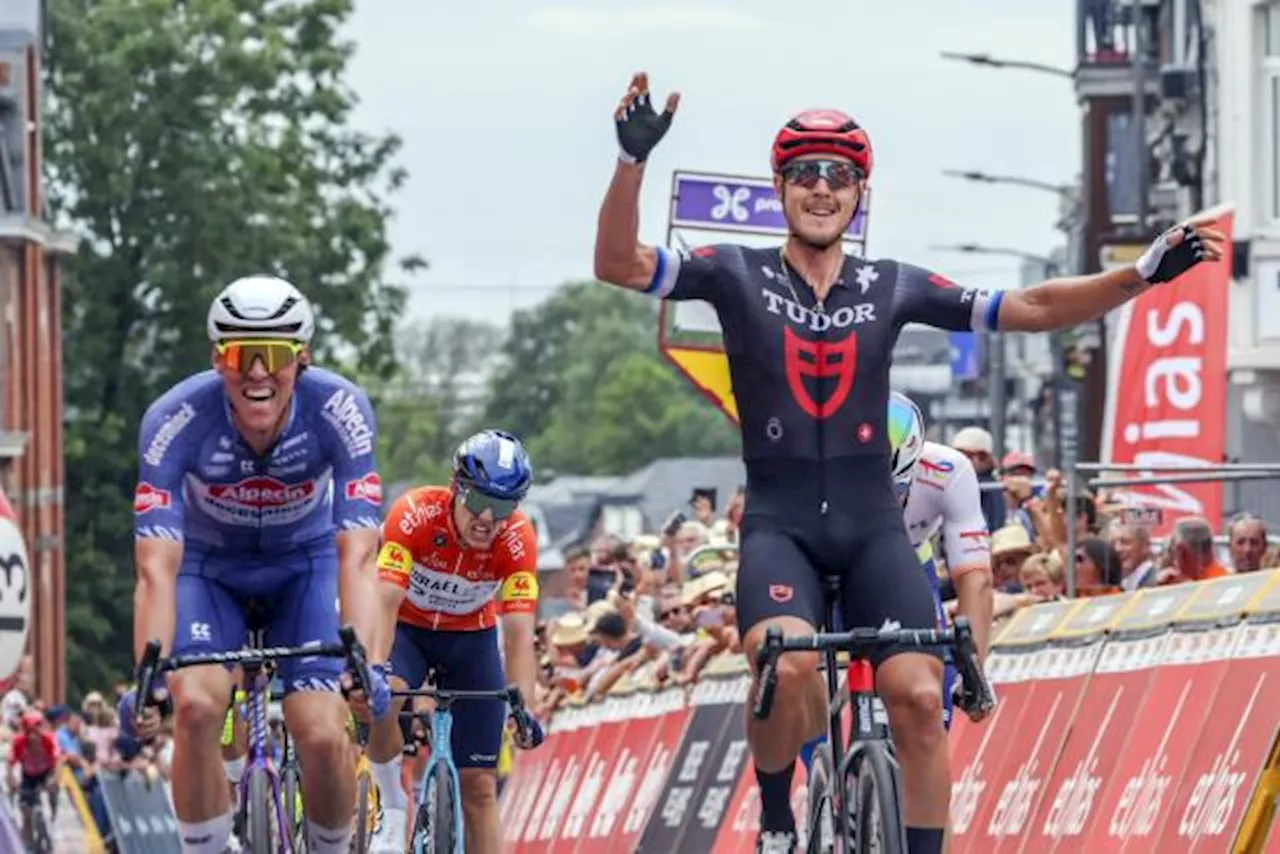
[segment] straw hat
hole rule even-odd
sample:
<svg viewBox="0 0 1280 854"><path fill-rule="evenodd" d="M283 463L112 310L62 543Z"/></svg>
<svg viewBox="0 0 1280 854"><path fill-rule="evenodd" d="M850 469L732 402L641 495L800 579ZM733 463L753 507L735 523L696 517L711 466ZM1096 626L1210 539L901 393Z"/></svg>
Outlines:
<svg viewBox="0 0 1280 854"><path fill-rule="evenodd" d="M556 621L550 635L550 642L556 646L571 646L586 642L588 634L587 624L583 617L575 612L565 615Z"/></svg>
<svg viewBox="0 0 1280 854"><path fill-rule="evenodd" d="M712 570L688 582L683 586L681 595L682 603L685 607L689 607L708 594L714 592L725 589L729 586L729 579L726 574L718 570Z"/></svg>
<svg viewBox="0 0 1280 854"><path fill-rule="evenodd" d="M1036 549L1023 525L1019 524L1011 524L996 530L991 537L991 554L993 558L999 557L1007 554L1029 554Z"/></svg>

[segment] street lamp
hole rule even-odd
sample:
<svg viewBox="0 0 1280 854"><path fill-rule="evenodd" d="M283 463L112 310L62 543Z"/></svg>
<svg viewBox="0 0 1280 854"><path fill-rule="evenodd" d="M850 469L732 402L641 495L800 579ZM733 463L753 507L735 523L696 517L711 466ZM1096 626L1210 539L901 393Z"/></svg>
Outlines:
<svg viewBox="0 0 1280 854"><path fill-rule="evenodd" d="M1016 60L1008 60L996 58L986 53L963 53L942 51L941 56L945 59L967 62L973 64L998 69L1016 69L1032 71L1065 78L1074 79L1076 75L1074 71L1040 63Z"/></svg>
<svg viewBox="0 0 1280 854"><path fill-rule="evenodd" d="M1003 175L995 175L975 170L960 170L944 169L943 174L949 177L953 177L980 183L1014 185L1050 192L1062 197L1071 197L1076 189L1071 185L1055 184L1037 179Z"/></svg>

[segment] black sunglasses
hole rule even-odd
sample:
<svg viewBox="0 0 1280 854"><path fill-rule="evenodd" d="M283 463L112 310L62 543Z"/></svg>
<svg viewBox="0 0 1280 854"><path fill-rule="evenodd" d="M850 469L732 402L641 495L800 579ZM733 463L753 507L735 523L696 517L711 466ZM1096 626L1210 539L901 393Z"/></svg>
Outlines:
<svg viewBox="0 0 1280 854"><path fill-rule="evenodd" d="M863 178L864 174L859 168L847 162L827 160L794 160L782 168L781 173L789 183L808 189L815 187L819 179L825 179L832 190L839 190L852 186Z"/></svg>
<svg viewBox="0 0 1280 854"><path fill-rule="evenodd" d="M489 510L495 520L503 520L509 517L516 511L519 501L512 499L504 499L492 497L464 485L458 485L457 491L465 508L474 515L478 516Z"/></svg>

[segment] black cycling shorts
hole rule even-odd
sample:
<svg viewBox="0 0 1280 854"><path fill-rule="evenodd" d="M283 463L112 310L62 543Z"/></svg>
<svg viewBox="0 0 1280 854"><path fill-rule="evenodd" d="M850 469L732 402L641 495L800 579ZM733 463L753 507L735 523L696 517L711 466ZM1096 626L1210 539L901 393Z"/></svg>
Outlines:
<svg viewBox="0 0 1280 854"><path fill-rule="evenodd" d="M774 495L759 503L765 510L753 513L750 491L742 526L739 567L736 585L738 630L744 635L754 625L766 619L784 616L800 618L816 628L824 625L826 617L822 575L837 576L840 580L839 604L845 629L857 627L936 628L937 620L932 592L906 531L901 508L890 489L879 489L877 480L854 479L868 488L859 491L847 484L823 515L815 504L809 514L800 513L810 500L781 511L783 505ZM866 657L875 666L898 653L923 651L916 647L886 647ZM875 456L867 464L884 465ZM941 659L942 650L929 650ZM862 467L846 463L845 469Z"/></svg>
<svg viewBox="0 0 1280 854"><path fill-rule="evenodd" d="M33 807L37 805L39 794L50 789L53 782L52 769L41 774L33 775L22 774L19 787L19 804L24 807Z"/></svg>

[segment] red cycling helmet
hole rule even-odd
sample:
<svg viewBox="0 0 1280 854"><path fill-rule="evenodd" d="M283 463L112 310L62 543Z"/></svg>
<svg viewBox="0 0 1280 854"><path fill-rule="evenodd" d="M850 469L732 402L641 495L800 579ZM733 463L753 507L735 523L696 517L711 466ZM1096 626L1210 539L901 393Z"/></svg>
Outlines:
<svg viewBox="0 0 1280 854"><path fill-rule="evenodd" d="M37 729L44 724L44 716L38 711L30 709L23 712L20 719L21 727L25 730Z"/></svg>
<svg viewBox="0 0 1280 854"><path fill-rule="evenodd" d="M813 154L830 154L848 157L862 170L864 179L870 177L873 159L869 136L850 116L837 110L815 109L801 112L789 121L776 135L772 149L772 168L777 174L788 161L798 156Z"/></svg>

